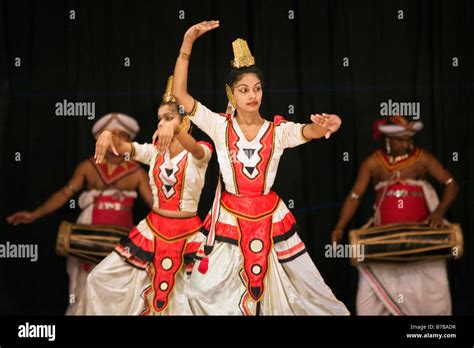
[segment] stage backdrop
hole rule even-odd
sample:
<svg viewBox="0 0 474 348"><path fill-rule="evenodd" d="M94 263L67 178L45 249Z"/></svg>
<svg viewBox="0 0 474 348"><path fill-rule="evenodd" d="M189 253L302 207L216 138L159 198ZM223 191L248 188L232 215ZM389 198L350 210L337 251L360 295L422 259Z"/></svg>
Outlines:
<svg viewBox="0 0 474 348"><path fill-rule="evenodd" d="M341 129L328 140L318 140L284 153L274 188L291 208L301 227L300 234L322 275L337 296L353 313L358 274L345 259L329 259L323 255L344 198L348 193L362 160L380 145L371 138L371 124L380 115L382 102L416 102L420 106L419 115L425 129L416 136L416 143L434 154L455 176L461 188L458 198L446 217L450 220L461 223L465 234L465 255L460 261L448 263L455 314L474 313L473 260L473 204L474 188L470 181L474 172L473 155L474 108L473 1L314 1L29 1L0 1L0 161L1 165L0 208L0 243L31 243L39 246L38 262L21 259L0 259L0 314L63 314L67 304L67 278L64 259L55 255L55 239L60 220L74 221L80 210L67 207L30 225L14 227L7 225L4 219L16 210L34 208L67 182L79 162L93 154L94 142L90 128L100 116L115 111L133 115L141 125L138 142L150 141L156 125L156 107L160 101L167 78L172 72L183 34L191 25L204 20L220 19L221 28L197 40L192 55L188 88L194 96L215 111L225 111L226 102L224 82L232 57L231 41L239 37L247 40L265 76L262 113L268 120L278 113L293 121L308 122L310 113L337 113L343 120ZM95 111L88 116L57 116L57 103L90 102ZM210 208L218 172L214 154L200 206L201 217ZM370 189L350 227L361 226L369 218L374 194ZM136 221L146 215L145 205L141 202L136 208ZM195 130L196 137L206 139L203 134Z"/></svg>

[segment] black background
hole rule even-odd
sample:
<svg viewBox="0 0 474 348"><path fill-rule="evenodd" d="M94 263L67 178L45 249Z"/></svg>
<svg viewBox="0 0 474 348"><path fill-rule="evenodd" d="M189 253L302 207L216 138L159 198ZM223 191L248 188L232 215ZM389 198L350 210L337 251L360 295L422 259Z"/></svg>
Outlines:
<svg viewBox="0 0 474 348"><path fill-rule="evenodd" d="M224 81L232 55L231 42L238 37L246 39L265 77L262 113L269 120L277 113L297 122L309 122L309 113L335 112L344 120L340 131L328 140L318 140L286 152L282 159L274 188L288 204L294 203L293 212L301 227L300 234L323 277L339 299L353 312L358 274L345 259L325 259L324 252L344 198L348 192L363 159L379 146L371 138L371 124L380 114L380 103L386 101L420 102L424 129L416 137L417 144L433 153L454 175L461 186L460 194L447 215L448 219L462 224L465 238L465 257L449 264L454 314L474 314L473 285L473 188L469 181L473 172L473 142L469 137L474 130L473 53L474 1L152 1L0 1L0 243L38 243L40 259L34 264L28 260L0 259L0 314L63 314L67 304L67 278L64 258L56 256L54 251L57 228L61 220L74 221L80 210L65 208L28 226L10 227L4 220L16 210L32 209L67 182L79 162L93 154L94 140L90 132L94 121L106 113L116 111L134 116L142 127L136 141L148 142L156 126L155 110L160 101L167 78L172 72L183 34L188 27L203 20L220 19L221 28L196 41L191 61L189 89L196 98L215 111L224 111L226 104ZM55 115L55 104L64 100L95 102L96 119L92 121L84 117L59 117ZM217 176L217 168L214 154L200 205L201 217L210 208ZM362 205L349 227L361 226L371 214L373 192L369 191L362 199ZM147 213L145 205L140 202L136 208L136 222ZM452 67L453 56L459 58L459 67ZM343 57L349 57L350 67L343 67ZM125 57L130 57L131 67L124 67ZM21 58L21 67L15 67L15 57ZM14 161L16 152L21 153L21 162ZM204 135L195 129L194 136L203 139ZM70 20L70 10L75 10L75 20ZM294 11L295 20L288 19L290 10ZM344 152L349 153L349 161L343 161ZM294 105L294 114L289 113L289 105ZM398 19L399 10L403 11L403 20ZM460 160L452 161L455 151ZM182 9L186 19L178 18Z"/></svg>

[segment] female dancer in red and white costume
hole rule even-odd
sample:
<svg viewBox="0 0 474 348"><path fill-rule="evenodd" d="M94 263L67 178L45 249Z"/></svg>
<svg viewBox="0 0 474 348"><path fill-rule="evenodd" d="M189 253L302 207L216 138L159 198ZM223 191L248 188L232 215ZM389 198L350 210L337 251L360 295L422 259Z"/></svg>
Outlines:
<svg viewBox="0 0 474 348"><path fill-rule="evenodd" d="M198 251L196 269L192 272L189 293L191 308L195 314L231 314L235 315L276 314L326 314L345 315L349 314L344 304L337 300L314 265L296 231L295 219L278 195L271 190L276 174L279 160L284 150L330 134L339 128L341 121L337 115L311 115L312 124L305 125L286 121L280 116L275 116L273 123L266 120L258 113L262 95L262 78L244 40L238 40L233 44L235 57L228 81L236 109L236 116L218 114L211 111L188 94L187 87L188 64L193 42L204 33L219 26L218 20L195 25L186 32L176 64L173 94L177 100L190 114L190 120L211 137L214 142L225 187L222 197L216 197L211 213L204 223L203 233L207 235L206 244Z"/></svg>
<svg viewBox="0 0 474 348"><path fill-rule="evenodd" d="M86 289L79 303L78 314L141 314L145 315L168 314L192 314L187 299L186 290L195 255L204 238L198 232L201 228L201 221L196 213L208 163L211 157L212 147L209 143L195 141L187 131L189 123L179 112L178 105L174 102L164 102L160 107L158 113L159 120L158 129L155 135L158 139L158 145L122 142L117 145L117 139L105 132L98 138L95 159L101 161L107 148L122 154L129 152L134 160L150 165L149 175L154 201L153 209L146 218L139 223L111 254L102 261L88 277Z"/></svg>

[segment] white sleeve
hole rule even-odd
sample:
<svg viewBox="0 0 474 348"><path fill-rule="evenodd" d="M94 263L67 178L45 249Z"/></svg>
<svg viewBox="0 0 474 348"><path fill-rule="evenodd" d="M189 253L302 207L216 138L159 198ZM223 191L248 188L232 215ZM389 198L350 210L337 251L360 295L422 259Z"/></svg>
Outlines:
<svg viewBox="0 0 474 348"><path fill-rule="evenodd" d="M218 132L226 122L227 118L217 113L213 112L203 105L200 102L196 101L197 105L194 113L189 114L189 119L199 128L205 133L214 141L217 137Z"/></svg>
<svg viewBox="0 0 474 348"><path fill-rule="evenodd" d="M305 124L296 123L288 121L282 122L277 125L275 129L276 135L276 140L282 149L295 147L305 143L309 141L303 134L303 128Z"/></svg>
<svg viewBox="0 0 474 348"><path fill-rule="evenodd" d="M148 143L142 144L136 143L138 142L133 142L132 145L133 148L132 153L133 153L132 158L133 160L149 165L153 157L154 156L155 156L157 151L154 145Z"/></svg>
<svg viewBox="0 0 474 348"><path fill-rule="evenodd" d="M204 154L203 158L199 159L197 159L193 157L193 161L195 162L197 166L200 166L207 165L212 156L212 149L211 151L212 145L208 144L210 143L199 142L198 144L204 149Z"/></svg>

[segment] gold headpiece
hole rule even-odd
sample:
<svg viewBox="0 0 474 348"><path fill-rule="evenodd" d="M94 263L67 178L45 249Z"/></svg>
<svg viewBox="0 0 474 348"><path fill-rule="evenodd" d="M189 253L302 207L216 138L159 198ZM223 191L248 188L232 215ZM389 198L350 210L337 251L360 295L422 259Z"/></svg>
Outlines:
<svg viewBox="0 0 474 348"><path fill-rule="evenodd" d="M172 94L173 79L173 75L169 76L166 87L165 92L163 95L162 100L164 102L176 102L176 100Z"/></svg>
<svg viewBox="0 0 474 348"><path fill-rule="evenodd" d="M232 42L232 45L234 54L234 58L231 62L231 67L236 69L244 67L248 67L254 65L255 65L255 59L252 55L248 46L247 42L243 39L239 38ZM228 111L233 112L232 108L235 110L236 108L236 103L230 86L226 83L226 92L229 104L233 107L231 108L228 107Z"/></svg>
<svg viewBox="0 0 474 348"><path fill-rule="evenodd" d="M237 68L247 67L255 65L255 60L251 53L247 43L245 40L239 38L232 42L233 50L234 54L234 58L231 62L231 68Z"/></svg>

